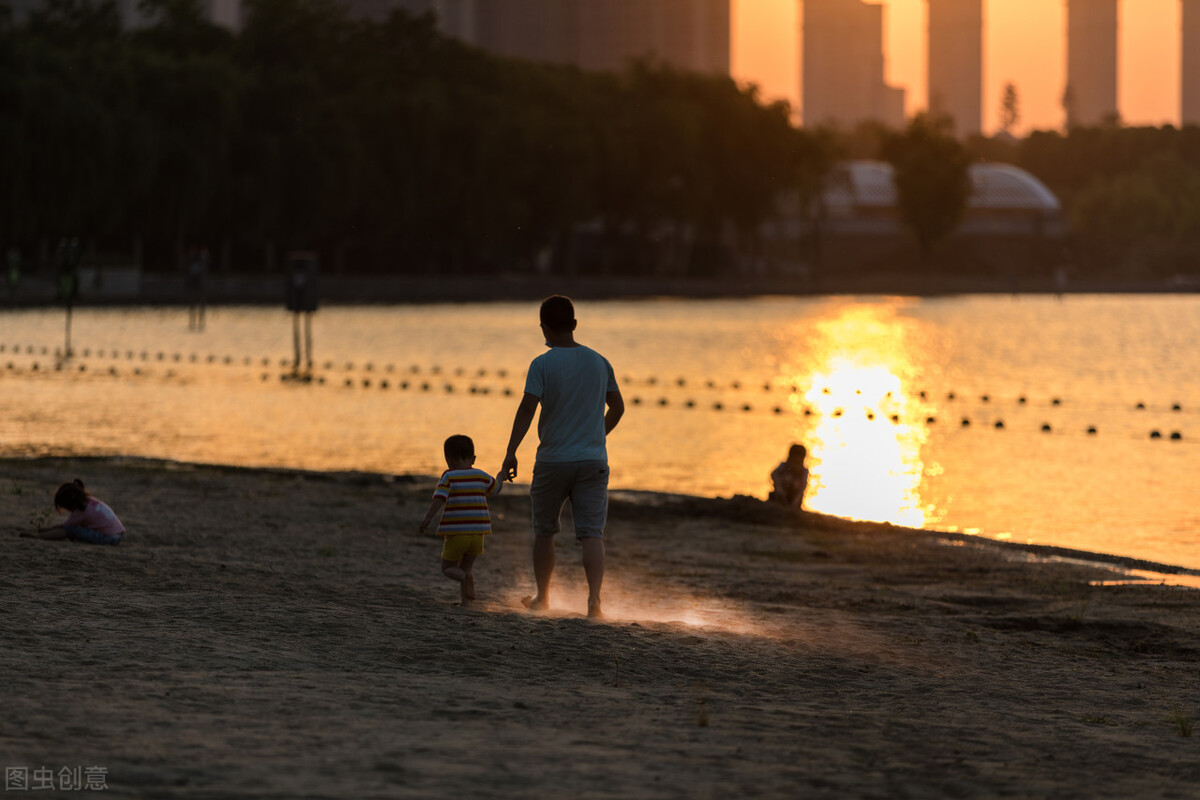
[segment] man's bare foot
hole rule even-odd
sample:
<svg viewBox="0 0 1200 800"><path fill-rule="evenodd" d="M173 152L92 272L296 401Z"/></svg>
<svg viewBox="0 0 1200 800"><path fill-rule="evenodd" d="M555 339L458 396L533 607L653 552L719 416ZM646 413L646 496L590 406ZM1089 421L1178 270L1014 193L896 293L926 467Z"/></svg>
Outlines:
<svg viewBox="0 0 1200 800"><path fill-rule="evenodd" d="M522 598L521 603L527 608L532 611L543 611L548 609L548 602L539 596L527 596Z"/></svg>
<svg viewBox="0 0 1200 800"><path fill-rule="evenodd" d="M475 587L472 573L466 572L462 584L462 591L465 600L473 600L476 598L475 591Z"/></svg>
<svg viewBox="0 0 1200 800"><path fill-rule="evenodd" d="M587 615L589 619L598 619L603 618L603 614L600 601L593 601L589 600L588 605L588 610Z"/></svg>

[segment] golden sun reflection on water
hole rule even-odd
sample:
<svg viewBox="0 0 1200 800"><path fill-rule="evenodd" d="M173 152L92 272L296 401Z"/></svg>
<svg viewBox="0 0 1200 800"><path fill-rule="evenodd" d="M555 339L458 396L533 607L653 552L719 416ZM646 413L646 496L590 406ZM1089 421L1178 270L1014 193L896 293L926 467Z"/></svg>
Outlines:
<svg viewBox="0 0 1200 800"><path fill-rule="evenodd" d="M911 353L910 321L896 317L894 305L854 305L845 307L817 326L817 334L804 343L808 362L817 365L809 375L795 375L797 384L810 387L803 397L793 396L793 403L807 408L811 414L808 438L810 481L805 506L810 510L848 518L920 527L927 521L919 490L925 469L922 453L928 430L919 418L921 402L912 395L911 380L915 367Z"/></svg>

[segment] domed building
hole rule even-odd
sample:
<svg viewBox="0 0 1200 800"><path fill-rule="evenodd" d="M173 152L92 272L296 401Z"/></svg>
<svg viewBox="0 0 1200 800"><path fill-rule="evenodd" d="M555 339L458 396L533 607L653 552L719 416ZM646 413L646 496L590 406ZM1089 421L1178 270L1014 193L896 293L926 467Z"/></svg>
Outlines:
<svg viewBox="0 0 1200 800"><path fill-rule="evenodd" d="M1061 204L1056 196L1040 181L1027 171L1008 164L980 163L969 166L972 189L964 217L954 236L986 235L1063 236L1066 231ZM851 161L836 167L828 180L821 197L822 215L830 233L896 234L904 232L900 219L892 165L879 161Z"/></svg>
<svg viewBox="0 0 1200 800"><path fill-rule="evenodd" d="M936 247L937 271L958 276L988 277L1015 280L1032 276L1046 276L1061 265L1067 226L1060 201L1044 184L1028 172L1010 164L980 163L969 166L972 189L960 225ZM837 166L829 176L809 227L813 255L812 273L856 271L873 272L924 267L912 235L901 221L892 165L878 161L850 161Z"/></svg>

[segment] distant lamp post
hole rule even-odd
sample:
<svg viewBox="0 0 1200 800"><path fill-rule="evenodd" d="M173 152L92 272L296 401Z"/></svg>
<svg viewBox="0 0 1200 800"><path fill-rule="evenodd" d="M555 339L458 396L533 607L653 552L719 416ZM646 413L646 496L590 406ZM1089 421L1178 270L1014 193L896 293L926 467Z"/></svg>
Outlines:
<svg viewBox="0 0 1200 800"><path fill-rule="evenodd" d="M80 256L80 247L78 238L72 237L60 239L56 254L57 278L57 292L59 300L66 306L66 312L64 360L72 357L71 338L71 326L73 305L77 296L79 284L78 267Z"/></svg>
<svg viewBox="0 0 1200 800"><path fill-rule="evenodd" d="M9 248L6 253L6 267L5 276L8 289L10 303L15 303L15 300L21 276L21 255L19 250L15 246Z"/></svg>
<svg viewBox="0 0 1200 800"><path fill-rule="evenodd" d="M306 374L311 374L313 362L312 347L311 314L317 310L318 302L318 288L317 279L319 267L319 260L316 254L308 252L295 252L288 255L286 259L285 280L285 298L287 309L293 313L293 335L295 356L293 366L293 376L299 376L302 360L305 364ZM302 347L301 332L301 317L303 317L304 336Z"/></svg>

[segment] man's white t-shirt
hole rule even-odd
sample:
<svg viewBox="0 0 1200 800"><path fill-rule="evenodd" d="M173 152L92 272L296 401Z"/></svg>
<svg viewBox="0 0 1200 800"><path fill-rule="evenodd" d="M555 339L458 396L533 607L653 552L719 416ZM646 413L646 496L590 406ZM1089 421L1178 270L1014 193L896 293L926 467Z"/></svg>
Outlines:
<svg viewBox="0 0 1200 800"><path fill-rule="evenodd" d="M534 359L527 374L525 393L539 397L541 408L538 424L539 443L535 461L543 463L561 463L583 461L607 461L605 423L606 395L618 389L613 369L604 357L589 348L580 345L573 347L555 347Z"/></svg>

